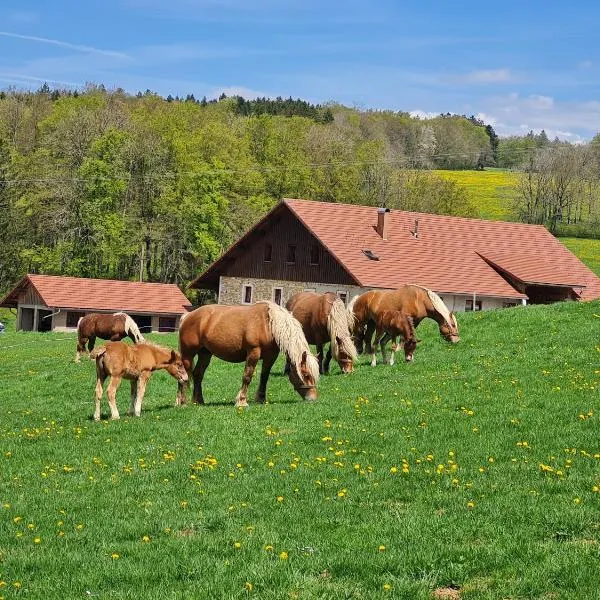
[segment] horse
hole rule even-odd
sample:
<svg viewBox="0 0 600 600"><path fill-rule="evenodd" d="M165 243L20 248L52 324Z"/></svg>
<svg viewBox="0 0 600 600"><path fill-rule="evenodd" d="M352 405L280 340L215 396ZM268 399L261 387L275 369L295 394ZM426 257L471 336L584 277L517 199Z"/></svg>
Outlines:
<svg viewBox="0 0 600 600"><path fill-rule="evenodd" d="M266 401L266 386L271 369L280 351L284 351L292 366L288 375L295 390L306 400L317 400L316 384L319 378L319 367L317 359L311 353L300 323L285 309L269 301L260 301L253 305L243 306L205 305L187 314L179 329L179 345L183 363L188 373L192 373L194 382L193 401L203 405L202 379L213 355L228 362L245 362L242 386L236 398L236 407L248 407L247 391L259 359L263 361L256 401L262 403ZM179 384L177 405L185 404L188 383L184 382ZM197 355L197 361L192 371L193 360Z"/></svg>
<svg viewBox="0 0 600 600"><path fill-rule="evenodd" d="M123 312L118 312L113 314L95 313L90 313L80 318L77 324L77 336L78 338L75 362L80 362L81 353L85 353L87 344L89 353L93 350L95 343L96 337L106 340L115 341L119 341L126 337L130 337L134 343L144 342L144 339L136 323L130 316Z"/></svg>
<svg viewBox="0 0 600 600"><path fill-rule="evenodd" d="M316 345L320 374L328 373L332 355L338 363L343 373L350 373L353 369L353 361L357 359L357 353L350 334L345 304L336 294L329 292L322 294L311 292L301 292L292 296L285 306L300 323L308 343ZM323 363L324 347L329 342L329 346Z"/></svg>
<svg viewBox="0 0 600 600"><path fill-rule="evenodd" d="M387 362L385 346L388 338L392 339L391 357L390 355L389 365L394 365L395 353L398 348L397 338L402 337L406 362L412 362L417 345L422 340L416 339L415 329L412 317L406 315L400 311L392 310L387 310L377 315L375 337L372 347L371 358L371 366L376 366L376 348L380 343L383 362Z"/></svg>
<svg viewBox="0 0 600 600"><path fill-rule="evenodd" d="M441 337L454 345L460 341L456 316L446 306L439 296L434 292L426 288L415 285L407 285L397 290L372 290L352 299L348 309L354 317L355 323L353 333L358 352L362 352L364 341L367 345L366 351L371 354L371 339L375 326L376 315L386 310L398 310L411 317L416 328L424 318L429 317L437 322Z"/></svg>
<svg viewBox="0 0 600 600"><path fill-rule="evenodd" d="M183 365L180 354L172 349L163 347L149 342L140 342L133 346L120 341L109 341L104 346L90 352L90 358L96 361L97 380L96 385L96 407L94 415L95 422L100 419L101 400L103 393L103 385L106 378L110 376L110 380L107 393L111 414L111 419L119 419L119 414L116 403L116 393L123 378L131 380L131 403L127 414L139 417L141 413L141 406L147 383L153 371L163 369L180 382L186 382L189 376Z"/></svg>

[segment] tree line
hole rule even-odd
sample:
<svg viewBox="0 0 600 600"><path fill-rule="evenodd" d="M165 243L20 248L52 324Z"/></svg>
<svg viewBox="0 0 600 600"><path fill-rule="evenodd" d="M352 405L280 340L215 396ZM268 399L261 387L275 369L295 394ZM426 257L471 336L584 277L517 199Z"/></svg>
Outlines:
<svg viewBox="0 0 600 600"><path fill-rule="evenodd" d="M58 273L77 276L187 283L211 262L283 196L365 204L451 215L478 216L467 190L429 171L434 168L471 169L497 165L509 155L491 126L471 117L448 114L422 121L402 112L357 110L334 104L314 105L302 100L228 97L213 99L161 97L149 91L135 95L94 85L79 91L52 90L44 86L34 93L15 90L0 93L0 288L3 292L26 272ZM569 214L574 218L585 214L585 206ZM534 213L521 212L525 220Z"/></svg>

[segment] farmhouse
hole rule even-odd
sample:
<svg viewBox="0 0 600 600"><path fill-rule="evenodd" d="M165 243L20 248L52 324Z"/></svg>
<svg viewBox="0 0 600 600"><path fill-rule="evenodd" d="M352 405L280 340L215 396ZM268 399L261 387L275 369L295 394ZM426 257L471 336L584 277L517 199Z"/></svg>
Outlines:
<svg viewBox="0 0 600 600"><path fill-rule="evenodd" d="M189 286L193 288L211 289L217 292L219 304L249 304L266 298L282 305L294 293L305 290L336 292L345 300L369 289L393 289L411 283L428 287L440 295L452 311L484 310L529 303L546 303L564 300L584 300L600 297L600 279L542 226L425 214L357 205L326 203L285 198Z"/></svg>
<svg viewBox="0 0 600 600"><path fill-rule="evenodd" d="M168 332L178 328L180 317L186 312L190 305L188 300L175 284L165 284L27 274L0 302L0 307L17 309L16 330L35 331L68 331L76 328L79 318L90 312L99 312L110 313L122 311L127 312L136 322L143 332Z"/></svg>

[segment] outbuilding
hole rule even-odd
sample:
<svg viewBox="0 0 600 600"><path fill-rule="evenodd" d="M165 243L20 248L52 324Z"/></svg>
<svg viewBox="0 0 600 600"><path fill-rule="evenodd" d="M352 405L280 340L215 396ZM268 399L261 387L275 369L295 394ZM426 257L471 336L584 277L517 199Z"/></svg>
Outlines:
<svg viewBox="0 0 600 600"><path fill-rule="evenodd" d="M133 318L142 332L171 332L177 330L181 316L189 310L190 304L187 298L175 284L169 284L81 278L48 275L28 274L0 301L0 307L17 309L16 330L45 332L50 331L70 331L74 330L80 317L92 312L111 313L123 311Z"/></svg>

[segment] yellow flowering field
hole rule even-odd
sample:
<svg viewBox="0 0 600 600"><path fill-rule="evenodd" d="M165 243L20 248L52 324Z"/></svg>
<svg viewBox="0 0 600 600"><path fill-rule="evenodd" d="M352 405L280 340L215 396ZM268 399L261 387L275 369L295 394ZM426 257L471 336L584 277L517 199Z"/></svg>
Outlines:
<svg viewBox="0 0 600 600"><path fill-rule="evenodd" d="M16 333L12 321L0 344L0 598L128 598L132 599L209 598L305 599L328 598L467 598L592 598L596 595L600 549L600 439L598 435L600 370L600 302L517 308L458 316L463 340L453 347L442 341L433 322L418 326L421 340L414 363L371 367L363 356L353 374L344 377L336 366L319 384L319 401L308 404L298 400L278 360L269 383L268 403L237 411L232 403L241 383L242 367L213 359L205 379L206 406L174 407L176 383L160 371L149 382L141 417L110 421L105 403L101 423L93 422L94 363L75 364L73 335ZM128 403L128 386L121 386L118 399L123 414ZM153 337L155 341L176 346L176 335Z"/></svg>
<svg viewBox="0 0 600 600"><path fill-rule="evenodd" d="M515 196L515 192L520 173L500 170L468 171L437 170L433 171L440 176L450 180L469 190L472 202L479 212L478 218L496 220L512 220L512 203Z"/></svg>

